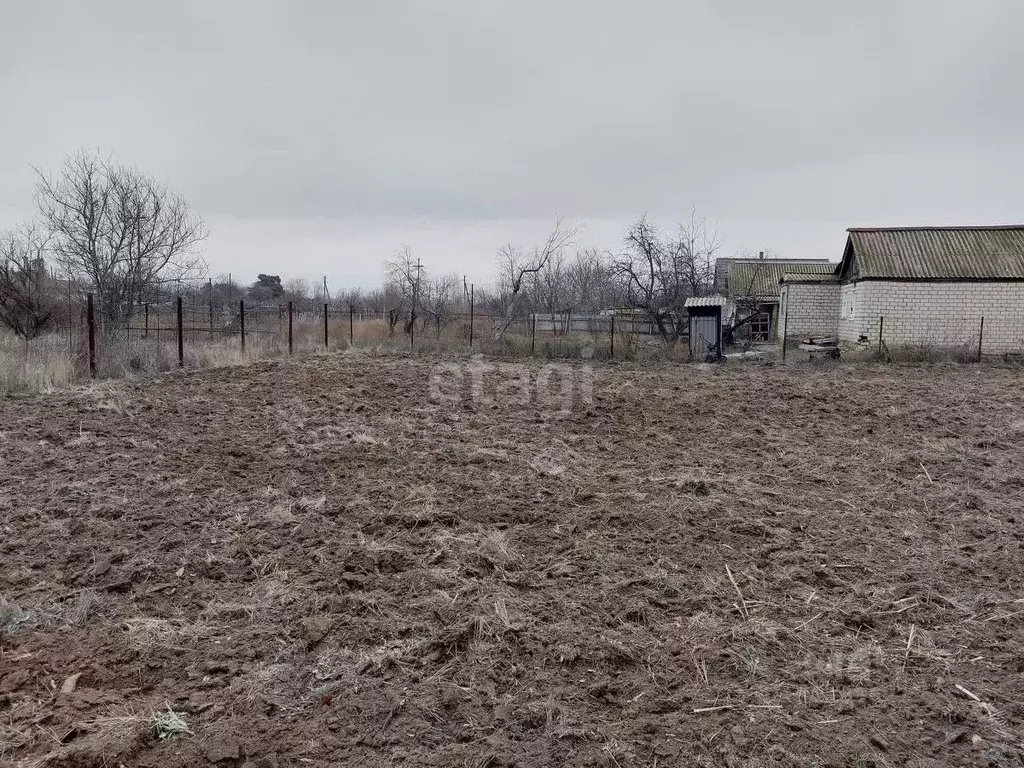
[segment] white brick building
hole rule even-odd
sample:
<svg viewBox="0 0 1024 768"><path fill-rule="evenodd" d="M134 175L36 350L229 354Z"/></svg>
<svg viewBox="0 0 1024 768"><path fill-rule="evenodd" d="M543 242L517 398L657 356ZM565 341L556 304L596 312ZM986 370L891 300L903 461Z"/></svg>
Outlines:
<svg viewBox="0 0 1024 768"><path fill-rule="evenodd" d="M841 342L876 344L880 340L890 347L908 346L965 347L989 354L1024 353L1024 226L991 227L866 229L851 229L841 263L834 280L808 284L783 279L783 294L790 325L788 335L838 335ZM831 295L838 309L832 314L822 307Z"/></svg>
<svg viewBox="0 0 1024 768"><path fill-rule="evenodd" d="M818 275L787 273L782 276L780 316L777 328L779 338L785 337L789 338L822 335L837 335L840 312L840 286L835 275Z"/></svg>

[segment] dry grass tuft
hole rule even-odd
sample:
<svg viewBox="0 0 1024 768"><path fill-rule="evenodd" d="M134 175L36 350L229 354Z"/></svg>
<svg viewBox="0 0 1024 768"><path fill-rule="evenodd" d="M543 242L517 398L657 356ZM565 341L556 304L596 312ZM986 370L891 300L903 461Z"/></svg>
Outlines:
<svg viewBox="0 0 1024 768"><path fill-rule="evenodd" d="M121 626L124 631L127 645L143 656L149 656L155 651L182 651L195 644L201 639L210 634L210 628L202 623L178 619L163 619L148 617L143 617L124 620Z"/></svg>
<svg viewBox="0 0 1024 768"><path fill-rule="evenodd" d="M448 560L458 564L463 571L469 570L485 574L495 573L500 575L519 568L522 563L522 558L513 545L508 534L502 530L493 529L458 535L446 530L434 537L436 548L433 554L428 558L429 562L436 564Z"/></svg>

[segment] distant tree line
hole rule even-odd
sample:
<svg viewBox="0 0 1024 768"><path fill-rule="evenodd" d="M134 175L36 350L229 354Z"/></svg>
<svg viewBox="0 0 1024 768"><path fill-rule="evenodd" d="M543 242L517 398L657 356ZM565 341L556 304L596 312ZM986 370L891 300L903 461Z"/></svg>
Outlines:
<svg viewBox="0 0 1024 768"><path fill-rule="evenodd" d="M645 214L629 227L615 251L577 246L579 230L556 220L546 239L530 247L508 242L496 250L493 283L471 288L465 277L452 273L434 273L405 245L383 264L382 285L372 290L354 289L330 295L327 284L260 273L253 282L236 281L230 276L207 279L207 267L198 250L208 234L200 217L163 183L135 169L94 153L78 152L67 157L56 176L36 168L35 219L0 235L0 322L27 340L50 327L70 286L94 295L98 310L108 321L127 321L147 303L168 301L185 292L195 301L225 310L240 302L350 305L384 318L391 333L411 333L415 327L440 331L474 302L477 314L489 316L494 337L499 340L512 324L534 313L575 314L627 309L645 315L667 342L684 333L685 300L711 292L714 282L714 264L722 245L714 228L694 212L669 231L660 230Z"/></svg>

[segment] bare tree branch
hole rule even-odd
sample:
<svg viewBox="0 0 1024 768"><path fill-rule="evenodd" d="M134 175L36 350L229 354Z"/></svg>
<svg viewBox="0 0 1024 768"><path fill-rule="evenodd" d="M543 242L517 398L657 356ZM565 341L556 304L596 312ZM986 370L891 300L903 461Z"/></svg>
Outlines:
<svg viewBox="0 0 1024 768"><path fill-rule="evenodd" d="M713 275L713 261L720 244L716 233L708 231L706 221L692 212L689 220L679 225L676 238L664 238L644 214L627 232L624 253L614 261L613 268L622 284L628 300L637 308L642 309L656 326L660 335L667 342L677 340L686 327L683 317L686 299L709 291Z"/></svg>
<svg viewBox="0 0 1024 768"><path fill-rule="evenodd" d="M37 181L36 200L42 217L52 237L52 249L57 262L69 276L87 282L97 295L101 312L109 319L125 320L144 300L144 292L161 282L198 277L205 273L205 263L192 250L207 236L201 219L192 212L184 199L170 192L165 185L133 168L116 164L113 160L82 151L67 157L60 175L56 179L36 168Z"/></svg>
<svg viewBox="0 0 1024 768"><path fill-rule="evenodd" d="M519 247L509 244L499 249L498 256L498 292L502 310L501 317L492 323L493 336L496 341L500 341L511 325L519 315L524 293L524 280L529 275L535 275L545 268L549 261L575 240L581 230L580 226L565 230L561 218L556 218L554 226L543 244L535 248L529 257Z"/></svg>

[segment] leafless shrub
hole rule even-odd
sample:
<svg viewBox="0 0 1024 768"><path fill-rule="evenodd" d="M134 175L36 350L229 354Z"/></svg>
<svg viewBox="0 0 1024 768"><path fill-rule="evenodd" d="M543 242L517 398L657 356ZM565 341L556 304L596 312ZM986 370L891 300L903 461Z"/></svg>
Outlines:
<svg viewBox="0 0 1024 768"><path fill-rule="evenodd" d="M56 291L48 275L44 255L50 238L38 224L32 223L0 234L0 324L5 325L26 342L38 336L48 327L57 309Z"/></svg>

